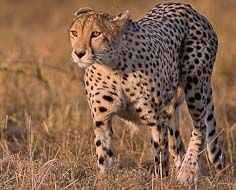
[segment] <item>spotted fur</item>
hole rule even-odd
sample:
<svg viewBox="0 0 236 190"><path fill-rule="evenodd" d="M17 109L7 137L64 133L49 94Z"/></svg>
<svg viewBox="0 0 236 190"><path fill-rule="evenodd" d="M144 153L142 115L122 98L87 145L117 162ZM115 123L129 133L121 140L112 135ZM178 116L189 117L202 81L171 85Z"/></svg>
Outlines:
<svg viewBox="0 0 236 190"><path fill-rule="evenodd" d="M215 129L216 123L214 113L214 108L212 96L211 77L217 51L217 36L208 20L186 4L165 3L157 5L138 21L132 21L127 11L117 16L112 16L102 13L98 13L88 8L79 11L71 28L72 58L81 67L85 67L85 74L84 78L87 97L95 126L95 141L98 167L103 172L114 164L115 152L112 143L112 117L116 115L135 124L149 127L151 132L151 142L153 153L153 159L157 169L161 166L162 170L153 171L163 176L168 175L169 153L173 156L175 165L178 170L177 180L182 183L191 183L196 182L199 170L198 161L206 141L207 150L210 160L218 170L224 168L224 155L218 143ZM186 155L179 130L179 105L185 99L188 109L193 122L193 129Z"/></svg>

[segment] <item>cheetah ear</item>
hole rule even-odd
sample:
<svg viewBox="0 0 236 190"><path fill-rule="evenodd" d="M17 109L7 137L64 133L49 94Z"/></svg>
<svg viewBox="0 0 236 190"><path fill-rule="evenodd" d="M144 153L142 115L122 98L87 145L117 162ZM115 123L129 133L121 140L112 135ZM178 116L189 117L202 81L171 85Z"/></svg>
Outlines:
<svg viewBox="0 0 236 190"><path fill-rule="evenodd" d="M130 21L130 11L128 10L126 10L116 16L114 17L112 21L116 23L121 26L127 22L129 19Z"/></svg>
<svg viewBox="0 0 236 190"><path fill-rule="evenodd" d="M81 8L77 10L74 14L75 17L77 17L82 14L89 12L92 12L94 10L92 8L88 7L83 7L85 8Z"/></svg>

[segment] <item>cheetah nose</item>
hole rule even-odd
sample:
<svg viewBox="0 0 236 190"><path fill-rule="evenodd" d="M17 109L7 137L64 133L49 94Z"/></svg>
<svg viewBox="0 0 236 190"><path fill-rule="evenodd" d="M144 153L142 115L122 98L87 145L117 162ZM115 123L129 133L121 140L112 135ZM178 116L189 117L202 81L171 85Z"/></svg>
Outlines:
<svg viewBox="0 0 236 190"><path fill-rule="evenodd" d="M75 50L75 54L80 58L81 58L85 55L85 51L76 52Z"/></svg>

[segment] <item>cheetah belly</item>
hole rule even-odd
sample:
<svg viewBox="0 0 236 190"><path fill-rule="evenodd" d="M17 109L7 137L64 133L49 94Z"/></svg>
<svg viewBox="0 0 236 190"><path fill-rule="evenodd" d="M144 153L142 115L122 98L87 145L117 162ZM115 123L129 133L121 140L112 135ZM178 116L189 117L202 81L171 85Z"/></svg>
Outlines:
<svg viewBox="0 0 236 190"><path fill-rule="evenodd" d="M139 115L137 113L135 108L133 104L128 104L125 108L119 111L117 115L128 125L132 127L138 127L142 125Z"/></svg>

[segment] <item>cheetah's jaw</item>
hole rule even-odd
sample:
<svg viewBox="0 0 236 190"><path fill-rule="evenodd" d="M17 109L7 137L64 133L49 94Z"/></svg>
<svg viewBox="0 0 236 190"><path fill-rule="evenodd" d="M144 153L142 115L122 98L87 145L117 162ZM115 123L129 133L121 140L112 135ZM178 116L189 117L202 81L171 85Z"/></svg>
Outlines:
<svg viewBox="0 0 236 190"><path fill-rule="evenodd" d="M81 68L85 68L91 65L93 63L89 63L79 62L75 64L79 64L77 65Z"/></svg>
<svg viewBox="0 0 236 190"><path fill-rule="evenodd" d="M75 54L73 50L71 54L71 55L73 62L77 64L80 68L85 68L94 63L93 59L92 61L88 60L89 61L85 60L87 61L83 61L83 59L78 58Z"/></svg>

